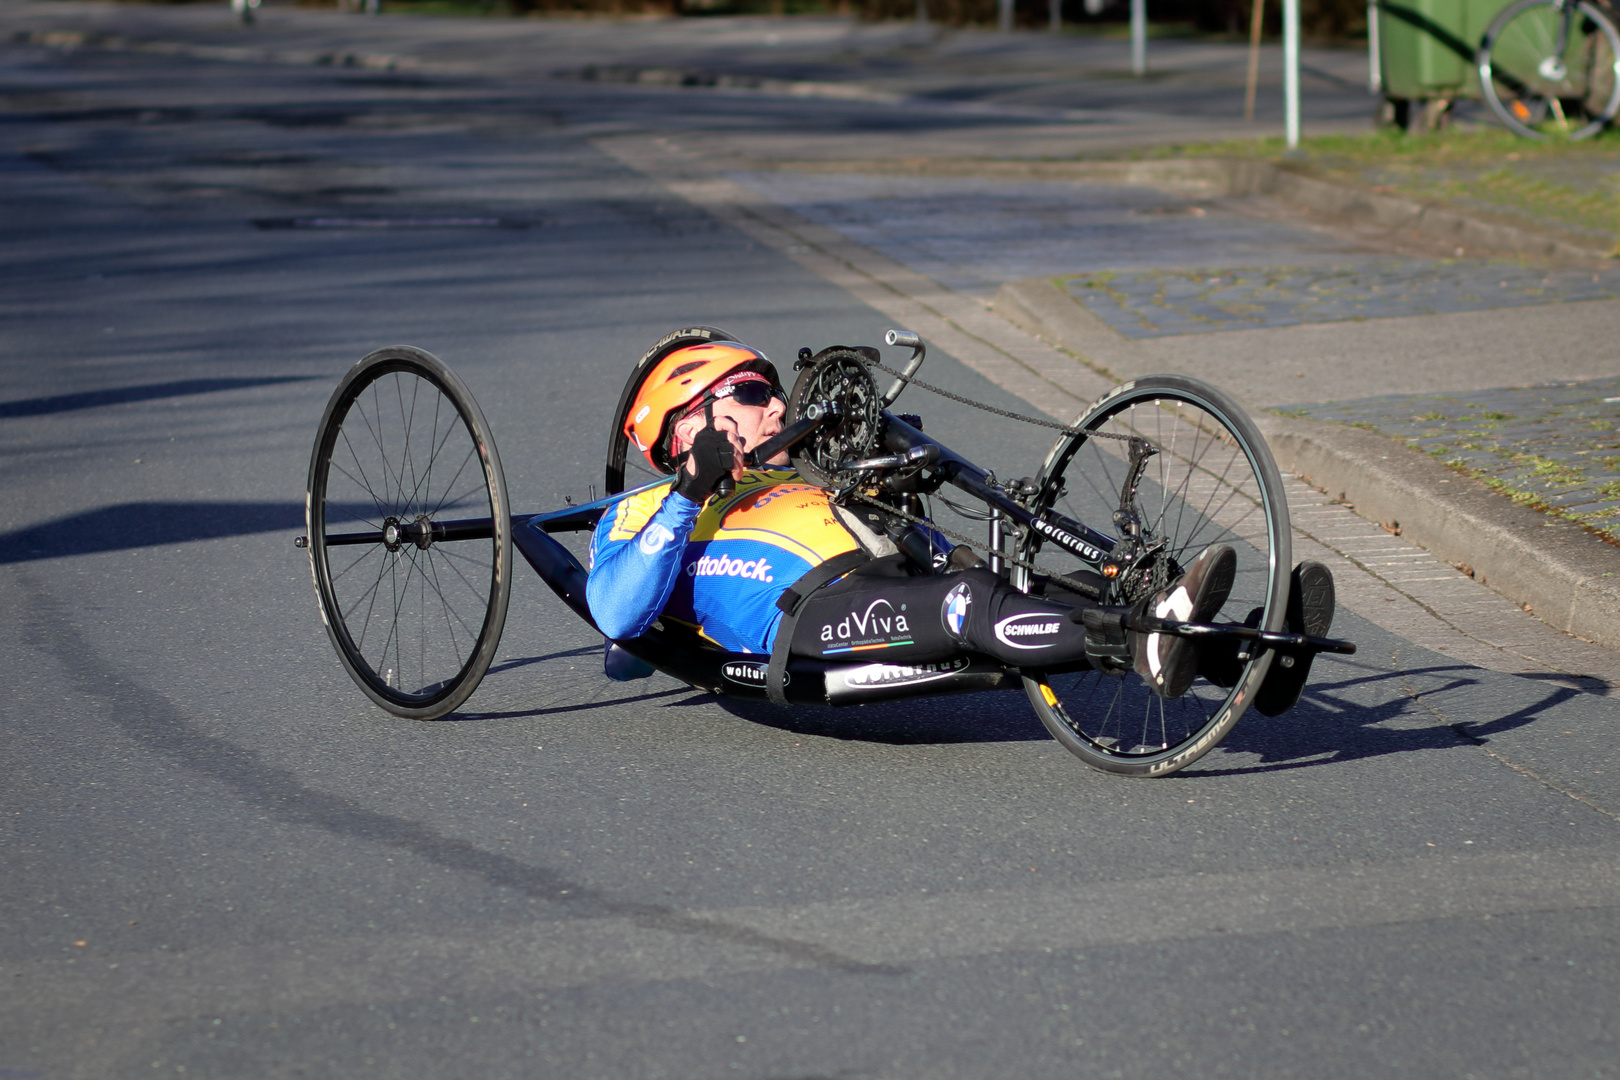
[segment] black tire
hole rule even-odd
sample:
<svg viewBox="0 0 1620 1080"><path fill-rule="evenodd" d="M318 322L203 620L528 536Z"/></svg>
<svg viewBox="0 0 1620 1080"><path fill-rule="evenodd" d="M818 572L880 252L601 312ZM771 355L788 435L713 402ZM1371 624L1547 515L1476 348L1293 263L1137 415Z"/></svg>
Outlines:
<svg viewBox="0 0 1620 1080"><path fill-rule="evenodd" d="M1620 107L1620 35L1604 9L1583 0L1577 3L1559 50L1566 12L1562 0L1521 0L1501 10L1485 31L1476 59L1481 85L1487 103L1507 127L1525 137L1579 140L1599 134Z"/></svg>
<svg viewBox="0 0 1620 1080"><path fill-rule="evenodd" d="M1250 622L1275 631L1284 622L1291 557L1290 520L1279 473L1262 437L1242 410L1228 396L1194 379L1159 375L1120 386L1089 408L1075 425L1089 432L1136 435L1150 440L1160 451L1149 458L1135 501L1146 536L1166 541L1162 554L1112 581L1106 603L1129 604L1166 586L1207 545L1225 542L1238 552L1237 576L1230 597L1214 621ZM1223 669L1214 665L1215 652L1203 646L1200 676L1186 694L1170 701L1157 697L1134 670L1116 676L1092 670L1023 671L1025 688L1042 722L1059 742L1089 765L1112 773L1148 777L1167 775L1194 762L1222 739L1250 704L1272 662L1270 650L1260 650L1243 662L1229 644ZM1052 511L1092 525L1112 522L1127 468L1124 442L1076 435L1060 437L1042 466L1032 510ZM1063 575L1084 567L1080 561L1031 531L1020 546L1023 556ZM1042 577L1015 567L1012 582L1026 591L1047 587Z"/></svg>
<svg viewBox="0 0 1620 1080"><path fill-rule="evenodd" d="M695 326L674 331L662 338L637 361L624 387L610 430L605 472L605 495L617 494L627 489L626 476L631 476L633 484L645 483L663 475L653 470L638 451L632 453L629 440L623 431L631 408L643 382L659 361L677 349L713 342L738 341L734 336L723 330L710 326Z"/></svg>
<svg viewBox="0 0 1620 1080"><path fill-rule="evenodd" d="M368 697L396 716L426 720L439 718L462 704L478 685L494 657L504 625L512 578L511 518L503 471L484 416L461 380L433 355L411 347L388 347L367 355L344 376L329 402L317 436L307 488L307 523L312 573L325 627L345 669Z"/></svg>

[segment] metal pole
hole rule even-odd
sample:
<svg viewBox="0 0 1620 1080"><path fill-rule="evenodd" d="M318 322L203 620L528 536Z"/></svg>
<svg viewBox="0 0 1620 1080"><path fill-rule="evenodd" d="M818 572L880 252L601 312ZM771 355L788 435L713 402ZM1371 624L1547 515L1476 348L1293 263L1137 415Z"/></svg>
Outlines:
<svg viewBox="0 0 1620 1080"><path fill-rule="evenodd" d="M1054 32L1060 31L1062 26L1062 0L1049 0L1048 4L1049 8L1050 30Z"/></svg>
<svg viewBox="0 0 1620 1080"><path fill-rule="evenodd" d="M1146 74L1146 0L1131 0L1130 14L1131 18L1132 70L1137 77Z"/></svg>
<svg viewBox="0 0 1620 1080"><path fill-rule="evenodd" d="M1290 150L1297 149L1300 137L1299 94L1299 0L1283 0L1284 44L1284 79L1286 143Z"/></svg>
<svg viewBox="0 0 1620 1080"><path fill-rule="evenodd" d="M1369 92L1375 95L1381 93L1381 62L1379 36L1379 20L1377 0L1369 0L1367 7L1369 63Z"/></svg>
<svg viewBox="0 0 1620 1080"><path fill-rule="evenodd" d="M999 0L998 7L998 28L1001 33L1010 33L1013 29L1014 9L1014 0Z"/></svg>
<svg viewBox="0 0 1620 1080"><path fill-rule="evenodd" d="M1258 79L1259 53L1262 35L1264 4L1264 0L1254 0L1252 9L1250 46L1245 105L1245 122L1252 122L1254 118L1254 110Z"/></svg>
<svg viewBox="0 0 1620 1080"><path fill-rule="evenodd" d="M917 0L916 9L916 16L918 23L926 25L928 22L927 0Z"/></svg>

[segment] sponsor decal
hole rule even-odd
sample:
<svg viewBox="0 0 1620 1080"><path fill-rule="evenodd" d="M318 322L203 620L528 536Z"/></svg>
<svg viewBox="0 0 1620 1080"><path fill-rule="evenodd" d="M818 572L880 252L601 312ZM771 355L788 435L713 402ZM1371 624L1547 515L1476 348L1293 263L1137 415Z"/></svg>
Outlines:
<svg viewBox="0 0 1620 1080"><path fill-rule="evenodd" d="M795 484L774 484L771 489L760 496L753 505L756 509L765 506L778 499L792 495L809 496L819 496L819 501L825 503L825 496L820 490L811 486ZM817 499L813 498L797 505L796 509L809 509L816 505Z"/></svg>
<svg viewBox="0 0 1620 1080"><path fill-rule="evenodd" d="M736 559L726 555L717 557L705 555L686 565L685 572L690 577L733 577L768 583L775 581L771 566L765 558L750 560Z"/></svg>
<svg viewBox="0 0 1620 1080"><path fill-rule="evenodd" d="M841 684L840 688L851 689L886 687L921 684L940 680L966 669L971 662L968 658L962 657L940 662L917 665L906 665L875 663L849 669L829 671L826 678Z"/></svg>
<svg viewBox="0 0 1620 1080"><path fill-rule="evenodd" d="M1087 559L1101 559L1104 553L1070 533L1036 517L1029 522L1032 528L1055 541L1071 552Z"/></svg>
<svg viewBox="0 0 1620 1080"><path fill-rule="evenodd" d="M1062 628L1062 616L1043 613L1024 613L1003 619L995 625L995 635L999 641L1012 648L1024 650L1037 650L1050 648L1057 644L1056 637Z"/></svg>
<svg viewBox="0 0 1620 1080"><path fill-rule="evenodd" d="M751 687L766 687L768 679L768 663L757 661L732 661L722 664L721 671L723 677L732 682ZM784 672L784 685L791 681L791 675Z"/></svg>
<svg viewBox="0 0 1620 1080"><path fill-rule="evenodd" d="M642 530L638 542L638 546L641 552L650 556L655 555L665 547L674 537L673 532L661 524L654 522L649 524Z"/></svg>
<svg viewBox="0 0 1620 1080"><path fill-rule="evenodd" d="M941 615L942 621L948 633L959 640L963 638L963 630L972 599L971 588L967 582L960 582L948 592L942 605Z"/></svg>
<svg viewBox="0 0 1620 1080"><path fill-rule="evenodd" d="M853 612L838 622L824 624L819 633L823 656L841 653L893 647L914 643L903 603L897 610L890 600L879 598L872 601L863 612Z"/></svg>
<svg viewBox="0 0 1620 1080"><path fill-rule="evenodd" d="M639 425L650 413L650 405L644 405L636 414L632 422Z"/></svg>

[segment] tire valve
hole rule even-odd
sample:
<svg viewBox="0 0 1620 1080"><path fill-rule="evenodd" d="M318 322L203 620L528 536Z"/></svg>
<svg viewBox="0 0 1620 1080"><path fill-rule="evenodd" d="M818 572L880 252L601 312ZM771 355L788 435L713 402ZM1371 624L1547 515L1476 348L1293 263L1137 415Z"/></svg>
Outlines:
<svg viewBox="0 0 1620 1080"><path fill-rule="evenodd" d="M301 535L294 538L294 544L295 548L304 549L309 546L308 536Z"/></svg>

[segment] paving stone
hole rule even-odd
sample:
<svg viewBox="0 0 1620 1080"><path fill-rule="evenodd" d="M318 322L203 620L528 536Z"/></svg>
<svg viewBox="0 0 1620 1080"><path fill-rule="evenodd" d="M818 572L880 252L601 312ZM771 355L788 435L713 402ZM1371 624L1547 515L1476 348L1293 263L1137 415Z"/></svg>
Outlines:
<svg viewBox="0 0 1620 1080"><path fill-rule="evenodd" d="M1067 278L1066 285L1072 295L1121 335L1139 339L1187 334L1381 318L1477 311L1620 296L1620 269L1551 269L1516 260L1367 259L1344 261L1331 266L1283 266L1209 270L1161 269L1119 270Z"/></svg>
<svg viewBox="0 0 1620 1080"><path fill-rule="evenodd" d="M1389 395L1280 409L1292 415L1361 426L1401 440L1497 487L1515 500L1580 523L1620 543L1620 376L1601 379L1444 394Z"/></svg>
<svg viewBox="0 0 1620 1080"><path fill-rule="evenodd" d="M734 172L726 175L804 217L920 272L951 289L973 296L989 296L1004 282L1026 277L1054 277L1088 270L1206 266L1231 259L1247 264L1336 264L1354 256L1355 248L1340 240L1283 222L1258 220L1215 205L1200 205L1184 197L1142 187L1061 181L1013 181L966 177L920 177L782 172ZM1189 319L1186 331L1195 332L1203 324Z"/></svg>

